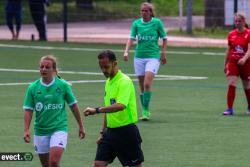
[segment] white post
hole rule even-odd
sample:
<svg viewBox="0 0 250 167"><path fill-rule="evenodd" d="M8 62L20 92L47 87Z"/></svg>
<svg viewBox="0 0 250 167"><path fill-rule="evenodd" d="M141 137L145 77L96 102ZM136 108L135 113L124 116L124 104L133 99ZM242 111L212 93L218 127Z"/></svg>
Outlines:
<svg viewBox="0 0 250 167"><path fill-rule="evenodd" d="M183 17L183 0L179 0L179 20L180 26L179 24L180 31L182 31Z"/></svg>

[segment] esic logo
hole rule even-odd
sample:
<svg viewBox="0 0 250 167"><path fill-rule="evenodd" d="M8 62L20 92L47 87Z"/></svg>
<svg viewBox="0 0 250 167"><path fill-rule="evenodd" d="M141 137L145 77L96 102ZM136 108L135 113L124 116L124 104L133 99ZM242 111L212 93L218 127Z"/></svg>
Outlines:
<svg viewBox="0 0 250 167"><path fill-rule="evenodd" d="M41 111L43 108L43 104L40 102L38 102L35 107L36 109L36 111Z"/></svg>
<svg viewBox="0 0 250 167"><path fill-rule="evenodd" d="M37 102L35 106L36 110L37 111L39 112L43 110L45 111L48 110L55 110L62 109L63 108L63 104L50 104L44 105L40 102L38 102L38 104Z"/></svg>

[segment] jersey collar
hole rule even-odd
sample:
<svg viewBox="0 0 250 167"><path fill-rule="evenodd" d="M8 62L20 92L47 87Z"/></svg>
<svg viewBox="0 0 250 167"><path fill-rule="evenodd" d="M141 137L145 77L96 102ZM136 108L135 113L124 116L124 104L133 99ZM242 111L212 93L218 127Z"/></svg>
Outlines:
<svg viewBox="0 0 250 167"><path fill-rule="evenodd" d="M40 81L41 85L46 86L44 87L48 87L54 84L55 80L55 76L52 81L48 84L45 84L42 80L42 78L40 78Z"/></svg>
<svg viewBox="0 0 250 167"><path fill-rule="evenodd" d="M247 30L245 27L244 30L241 32L237 31L239 30L237 28L236 31L238 34L242 34L246 32Z"/></svg>
<svg viewBox="0 0 250 167"><path fill-rule="evenodd" d="M152 21L154 17L151 17L151 20L147 22L144 22L142 17L141 19L141 22L145 24L147 24L151 22L152 22Z"/></svg>
<svg viewBox="0 0 250 167"><path fill-rule="evenodd" d="M120 79L121 74L122 74L121 70L118 70L118 71L114 77L110 80L110 77L109 80L110 84L111 83L115 82L119 77Z"/></svg>

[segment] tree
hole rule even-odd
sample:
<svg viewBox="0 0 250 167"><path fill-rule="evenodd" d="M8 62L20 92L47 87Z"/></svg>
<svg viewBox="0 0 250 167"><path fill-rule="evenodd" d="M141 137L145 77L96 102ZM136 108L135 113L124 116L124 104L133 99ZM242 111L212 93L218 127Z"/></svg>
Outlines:
<svg viewBox="0 0 250 167"><path fill-rule="evenodd" d="M91 0L76 0L76 5L78 8L89 9L93 9L93 1Z"/></svg>

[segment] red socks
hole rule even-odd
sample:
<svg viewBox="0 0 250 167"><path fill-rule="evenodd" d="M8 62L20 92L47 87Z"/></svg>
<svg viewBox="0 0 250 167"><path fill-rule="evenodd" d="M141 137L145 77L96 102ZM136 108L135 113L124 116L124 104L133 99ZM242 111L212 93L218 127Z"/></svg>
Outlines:
<svg viewBox="0 0 250 167"><path fill-rule="evenodd" d="M233 105L235 97L236 87L232 85L230 85L228 86L227 99L227 103L228 109L232 109L233 107ZM248 92L249 98L249 102L250 100L250 88Z"/></svg>

